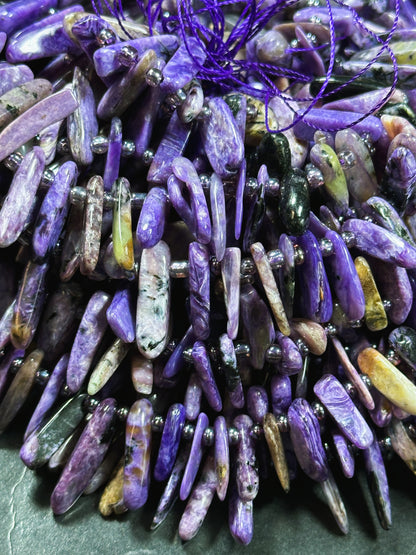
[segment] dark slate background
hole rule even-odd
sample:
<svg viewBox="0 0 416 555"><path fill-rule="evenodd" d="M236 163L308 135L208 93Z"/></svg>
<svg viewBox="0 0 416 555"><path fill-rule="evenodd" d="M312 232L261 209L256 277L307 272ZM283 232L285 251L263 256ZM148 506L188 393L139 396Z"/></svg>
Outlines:
<svg viewBox="0 0 416 555"><path fill-rule="evenodd" d="M237 545L228 532L226 506L215 500L204 524L196 538L183 545L176 532L177 527L184 504L178 503L164 524L154 533L148 531L160 490L157 484L152 486L150 504L145 509L113 519L102 519L97 510L99 494L82 497L70 512L56 519L49 508L49 499L54 483L53 477L45 471L35 473L25 468L17 456L23 429L17 424L0 438L0 465L2 478L0 482L0 553L27 554L117 554L121 555L146 554L214 554L259 553L264 554L287 553L336 554L340 553L359 554L416 554L416 478L397 457L388 464L393 511L393 528L386 532L380 527L367 488L365 477L361 471L357 479L348 480L337 477L350 520L350 534L345 537L339 532L331 515L321 496L320 487L305 478L299 479L288 495L283 494L274 477L265 483L255 504L254 517L254 538L248 549Z"/></svg>

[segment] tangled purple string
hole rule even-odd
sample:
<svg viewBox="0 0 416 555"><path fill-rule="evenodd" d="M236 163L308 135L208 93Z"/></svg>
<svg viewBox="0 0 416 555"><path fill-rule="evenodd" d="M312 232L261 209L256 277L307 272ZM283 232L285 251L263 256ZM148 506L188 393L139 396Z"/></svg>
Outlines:
<svg viewBox="0 0 416 555"><path fill-rule="evenodd" d="M190 56L198 68L198 78L206 82L207 86L222 92L237 91L262 100L265 104L265 124L268 131L274 133L288 130L299 122L321 101L339 92L362 76L377 62L384 52L388 52L393 68L393 81L389 91L375 106L347 126L338 127L341 129L354 126L383 106L395 89L398 81L398 68L396 59L389 45L398 23L400 8L400 0L394 0L395 14L393 24L386 39L382 39L367 27L355 9L341 0L334 0L335 4L349 11L357 28L370 37L381 46L375 57L347 81L328 93L327 88L334 71L337 47L337 43L345 37L336 37L333 9L330 0L324 0L328 16L329 44L315 45L308 48L288 48L285 53L297 53L320 50L330 47L325 78L318 92L314 97L294 98L279 89L272 80L281 77L290 78L290 86L296 83L309 83L314 76L282 66L265 63L249 59L239 59L239 54L246 45L264 29L271 20L288 8L296 4L298 0L247 0L231 29L227 25L227 13L234 4L243 4L234 0L202 0L195 9L193 0L176 0L177 13L164 14L162 4L164 0L136 0L137 6L147 21L151 35L156 29L179 34ZM268 119L270 99L277 96L282 99L294 115L292 123L278 131L270 129ZM124 18L122 0L92 0L93 9L100 14L105 9L120 21ZM197 41L206 54L206 59L202 64L195 56L189 44L190 36ZM302 110L297 110L294 106L299 102L307 102L308 106ZM325 128L308 123L311 127L325 131Z"/></svg>

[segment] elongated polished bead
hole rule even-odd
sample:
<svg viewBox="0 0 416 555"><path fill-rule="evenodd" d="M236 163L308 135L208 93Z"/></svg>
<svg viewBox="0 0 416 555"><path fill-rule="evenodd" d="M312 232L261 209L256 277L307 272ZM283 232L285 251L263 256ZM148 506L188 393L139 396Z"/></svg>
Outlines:
<svg viewBox="0 0 416 555"><path fill-rule="evenodd" d="M311 320L297 318L297 319L292 320L291 324L292 330L296 336L298 336L303 340L310 351L314 354L320 356L326 351L327 343L327 337L324 328L319 324Z"/></svg>
<svg viewBox="0 0 416 555"><path fill-rule="evenodd" d="M106 313L108 323L115 334L118 337L125 343L132 343L135 338L135 320L133 303L133 299L129 288L123 288L115 293L111 303Z"/></svg>
<svg viewBox="0 0 416 555"><path fill-rule="evenodd" d="M111 297L106 293L102 291L97 291L92 296L85 310L73 344L68 365L67 374L67 384L72 392L77 392L80 388L90 368L92 361L107 327L106 311L111 301Z"/></svg>
<svg viewBox="0 0 416 555"><path fill-rule="evenodd" d="M151 449L153 408L150 402L146 399L140 399L131 406L126 423L126 447L124 472L123 495L124 503L127 509L133 510L137 509L145 504L147 500L150 480L150 461Z"/></svg>
<svg viewBox="0 0 416 555"><path fill-rule="evenodd" d="M101 401L83 432L52 493L51 500L51 506L54 514L63 514L77 501L101 463L108 449L112 435L111 430L116 410L116 404L114 399L109 398Z"/></svg>
<svg viewBox="0 0 416 555"><path fill-rule="evenodd" d="M236 408L243 408L245 402L243 389L233 342L227 334L222 334L219 339L219 347L222 365L221 365L224 373L225 383L231 404Z"/></svg>
<svg viewBox="0 0 416 555"><path fill-rule="evenodd" d="M363 457L367 475L367 479L369 487L380 523L383 528L387 530L391 527L391 508L388 483L385 466L378 442L376 439L368 448L363 451Z"/></svg>
<svg viewBox="0 0 416 555"><path fill-rule="evenodd" d="M218 416L215 421L214 426L215 445L214 449L215 455L215 470L217 479L216 488L217 494L220 500L223 501L226 495L228 487L230 470L230 460L228 436L226 422L224 416Z"/></svg>
<svg viewBox="0 0 416 555"><path fill-rule="evenodd" d="M400 420L393 418L389 426L388 430L392 445L394 451L406 464L411 471L416 475L416 444L409 436L404 425Z"/></svg>
<svg viewBox="0 0 416 555"><path fill-rule="evenodd" d="M279 284L279 288L286 314L289 319L293 316L293 304L295 289L295 256L293 244L286 234L281 234L279 238L278 247L284 256L284 265L278 270Z"/></svg>
<svg viewBox="0 0 416 555"><path fill-rule="evenodd" d="M255 243L250 246L250 251L257 268L261 282L263 286L276 322L281 332L285 335L290 335L290 329L289 324L280 295L273 273L270 263L267 257L265 249L261 243Z"/></svg>
<svg viewBox="0 0 416 555"><path fill-rule="evenodd" d="M368 263L364 257L357 257L354 262L363 289L365 300L365 321L369 330L374 331L378 331L384 329L387 325L387 318L385 310L372 273Z"/></svg>
<svg viewBox="0 0 416 555"><path fill-rule="evenodd" d="M127 179L122 177L117 179L113 187L112 192L115 199L113 214L113 220L112 233L114 253L115 258L118 264L126 270L132 270L134 265L134 256L131 213L131 200L130 185Z"/></svg>
<svg viewBox="0 0 416 555"><path fill-rule="evenodd" d="M4 395L3 394L9 382L8 381L10 376L13 363L16 359L23 358L26 351L19 349L11 349L5 354L1 360L0 365L0 395Z"/></svg>
<svg viewBox="0 0 416 555"><path fill-rule="evenodd" d="M196 338L200 340L204 340L208 338L210 330L210 275L209 252L207 247L196 242L192 242L189 246L189 282L190 304L190 319Z"/></svg>
<svg viewBox="0 0 416 555"><path fill-rule="evenodd" d="M285 452L278 424L275 416L271 413L267 413L264 418L263 423L263 428L265 437L276 472L283 490L287 493L290 488L289 472L287 464Z"/></svg>
<svg viewBox="0 0 416 555"><path fill-rule="evenodd" d="M25 349L30 343L35 333L40 317L45 299L46 278L49 267L48 262L41 265L28 261L20 286L14 310L11 326L11 340L13 345L17 348Z"/></svg>
<svg viewBox="0 0 416 555"><path fill-rule="evenodd" d="M55 9L58 4L57 0L48 0L41 2L34 0L18 0L20 1L11 2L1 7L0 16L0 30L10 35L14 32L21 28L23 28L34 20L41 18L47 15L50 9Z"/></svg>
<svg viewBox="0 0 416 555"><path fill-rule="evenodd" d="M195 372L192 372L190 376L187 388L185 393L184 404L186 412L186 419L190 421L196 420L201 411L201 405L202 389L200 384L200 380L198 376Z"/></svg>
<svg viewBox="0 0 416 555"><path fill-rule="evenodd" d="M337 456L343 473L345 477L350 478L354 475L355 465L355 461L349 449L347 440L343 435L337 432L333 432L332 437L335 450Z"/></svg>
<svg viewBox="0 0 416 555"><path fill-rule="evenodd" d="M238 173L236 194L235 211L234 238L239 241L241 233L243 220L244 202L244 192L246 183L247 167L247 163L245 158L242 163Z"/></svg>
<svg viewBox="0 0 416 555"><path fill-rule="evenodd" d="M239 431L240 439L237 449L235 462L236 466L236 478L239 497L244 501L251 501L257 496L259 485L259 478L256 463L255 450L253 440L250 435L250 430L253 424L253 422L249 416L242 414L234 418L233 425Z"/></svg>
<svg viewBox="0 0 416 555"><path fill-rule="evenodd" d="M416 415L416 387L405 375L374 348L369 347L361 351L358 357L358 363L361 371L370 377L372 385L381 392L384 396L401 409L411 414Z"/></svg>
<svg viewBox="0 0 416 555"><path fill-rule="evenodd" d="M140 263L136 320L136 339L139 350L146 358L153 359L160 355L166 346L169 339L170 287L169 267L170 263L170 249L165 242L161 241L152 248L143 250Z"/></svg>
<svg viewBox="0 0 416 555"><path fill-rule="evenodd" d="M34 80L18 86L8 91L0 97L0 129L2 129L12 121L16 117L44 98L51 94L52 90L52 86L50 82L45 79L34 79Z"/></svg>
<svg viewBox="0 0 416 555"><path fill-rule="evenodd" d="M65 282L70 280L77 270L80 264L81 258L81 242L83 230L84 206L71 205L69 216L67 222L61 257L60 271L59 275L61 280Z"/></svg>
<svg viewBox="0 0 416 555"><path fill-rule="evenodd" d="M43 356L43 352L37 349L33 351L25 359L13 380L0 404L0 434L4 432L7 427L15 417L26 400L35 382L36 373L41 363Z"/></svg>
<svg viewBox="0 0 416 555"><path fill-rule="evenodd" d="M103 201L104 189L102 177L97 175L90 178L86 187L86 198L84 212L83 232L81 238L81 252L80 271L85 275L91 274L95 269L98 261L100 249L101 232L103 215Z"/></svg>
<svg viewBox="0 0 416 555"><path fill-rule="evenodd" d="M89 395L96 395L108 382L114 373L123 361L129 350L129 344L125 343L118 337L110 346L101 358L95 367L90 377L88 384L87 391Z"/></svg>
<svg viewBox="0 0 416 555"><path fill-rule="evenodd" d="M231 488L229 503L229 527L232 537L239 543L243 545L247 545L251 542L253 535L253 501L243 501L238 494L237 488L234 484Z"/></svg>
<svg viewBox="0 0 416 555"><path fill-rule="evenodd" d="M185 469L180 489L180 499L183 500L187 499L190 493L200 466L204 449L202 442L204 433L209 424L208 416L205 413L201 412L196 423L189 456Z"/></svg>
<svg viewBox="0 0 416 555"><path fill-rule="evenodd" d="M227 333L230 339L236 339L238 332L240 308L240 276L241 252L239 248L235 247L230 247L225 250L225 254L221 264L221 271L224 288L224 293L227 316Z"/></svg>
<svg viewBox="0 0 416 555"><path fill-rule="evenodd" d="M193 330L192 326L190 326L181 340L175 348L173 352L169 358L163 370L163 377L167 379L171 379L179 373L182 369L184 365L184 359L183 355L184 351L192 346L196 339Z"/></svg>
<svg viewBox="0 0 416 555"><path fill-rule="evenodd" d="M296 169L292 169L283 175L279 191L280 199L278 207L278 213L285 231L290 234L298 236L304 233L308 227L309 221L310 203L308 186L306 176L302 170Z"/></svg>
<svg viewBox="0 0 416 555"><path fill-rule="evenodd" d="M136 392L146 395L152 393L153 383L153 363L138 353L132 353L131 358L131 377L133 386Z"/></svg>
<svg viewBox="0 0 416 555"><path fill-rule="evenodd" d="M192 80L196 75L199 69L203 64L205 60L206 54L200 42L196 38L191 37L186 45L182 43L170 59L163 71L163 80L161 85L162 91L168 94L173 94Z"/></svg>
<svg viewBox="0 0 416 555"><path fill-rule="evenodd" d="M185 421L185 409L183 405L176 403L170 407L166 418L158 454L154 469L154 478L158 481L163 481L169 476L174 464L178 450L182 432Z"/></svg>
<svg viewBox="0 0 416 555"><path fill-rule="evenodd" d="M0 320L0 349L3 349L7 345L10 340L11 325L14 312L14 308L16 303L16 299L14 299L11 304L7 307L2 316Z"/></svg>
<svg viewBox="0 0 416 555"><path fill-rule="evenodd" d="M122 514L128 510L124 505L123 496L124 470L123 460L120 460L116 468L114 475L105 488L99 502L98 509L102 516L107 517L113 514L117 515ZM86 494L89 484L83 493Z"/></svg>
<svg viewBox="0 0 416 555"><path fill-rule="evenodd" d="M0 210L0 247L7 247L16 241L24 228L30 213L32 206L35 201L35 196L40 183L45 164L45 157L41 147L35 147L25 155L20 165L13 178L6 197Z"/></svg>
<svg viewBox="0 0 416 555"><path fill-rule="evenodd" d="M193 346L192 351L192 357L196 372L200 379L200 384L203 391L210 406L217 412L221 411L222 407L222 402L220 393L213 374L207 350L203 342L199 341L196 341Z"/></svg>
<svg viewBox="0 0 416 555"><path fill-rule="evenodd" d="M390 321L397 325L404 323L411 309L413 301L413 293L407 270L401 267L383 262L375 259L372 263L372 267L377 285L383 298L388 299L391 304L388 314Z"/></svg>
<svg viewBox="0 0 416 555"><path fill-rule="evenodd" d="M214 253L218 261L221 262L224 257L226 246L226 210L224 190L223 184L220 177L217 174L213 173L211 177L210 186L210 203L212 223L212 240Z"/></svg>
<svg viewBox="0 0 416 555"><path fill-rule="evenodd" d="M139 219L137 224L136 235L138 242L142 248L152 248L161 240L164 233L167 214L168 214L168 196L165 189L161 187L153 187L147 194L140 212Z"/></svg>
<svg viewBox="0 0 416 555"><path fill-rule="evenodd" d="M347 534L349 530L349 525L346 510L339 491L337 485L331 472L329 470L329 474L328 478L320 483L324 495L328 503L330 509L341 531L345 534Z"/></svg>

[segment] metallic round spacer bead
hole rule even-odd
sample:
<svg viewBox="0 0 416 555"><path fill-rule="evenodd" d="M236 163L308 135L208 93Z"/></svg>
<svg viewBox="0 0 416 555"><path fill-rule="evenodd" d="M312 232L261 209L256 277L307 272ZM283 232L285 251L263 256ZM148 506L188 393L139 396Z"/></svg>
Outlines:
<svg viewBox="0 0 416 555"><path fill-rule="evenodd" d="M244 195L250 196L256 193L259 189L259 184L256 178L252 177L251 177L246 180L244 191Z"/></svg>
<svg viewBox="0 0 416 555"><path fill-rule="evenodd" d="M70 148L68 139L67 137L63 137L58 141L57 146L57 152L60 154L67 154L70 152Z"/></svg>
<svg viewBox="0 0 416 555"><path fill-rule="evenodd" d="M130 157L134 155L135 151L136 150L134 141L130 140L123 140L122 143L122 148L121 155L124 157Z"/></svg>
<svg viewBox="0 0 416 555"><path fill-rule="evenodd" d="M23 156L19 152L15 152L10 155L4 160L4 164L6 168L13 172L17 171L23 159Z"/></svg>
<svg viewBox="0 0 416 555"><path fill-rule="evenodd" d="M295 38L290 41L290 48L295 49L299 47L299 40Z"/></svg>
<svg viewBox="0 0 416 555"><path fill-rule="evenodd" d="M87 396L83 404L83 407L86 413L93 413L98 406L100 401L96 398L91 396Z"/></svg>
<svg viewBox="0 0 416 555"><path fill-rule="evenodd" d="M146 149L143 154L142 156L142 160L145 165L149 167L153 160L154 159L155 153L154 151L150 149Z"/></svg>
<svg viewBox="0 0 416 555"><path fill-rule="evenodd" d="M50 187L50 186L53 182L55 178L55 173L51 170L47 168L43 172L40 185L43 187Z"/></svg>
<svg viewBox="0 0 416 555"><path fill-rule="evenodd" d="M341 236L347 247L350 248L354 247L356 243L356 239L354 233L347 231L341 233Z"/></svg>
<svg viewBox="0 0 416 555"><path fill-rule="evenodd" d="M276 417L278 427L280 432L288 432L289 430L289 424L287 415L283 414L281 414Z"/></svg>
<svg viewBox="0 0 416 555"><path fill-rule="evenodd" d="M282 267L283 267L284 263L285 263L284 256L281 250L277 249L272 250L267 252L267 257L271 266L273 270L276 270Z"/></svg>
<svg viewBox="0 0 416 555"><path fill-rule="evenodd" d="M35 379L36 383L42 387L45 386L49 379L50 375L49 371L45 369L41 368L39 368L36 372Z"/></svg>
<svg viewBox="0 0 416 555"><path fill-rule="evenodd" d="M107 46L114 44L117 40L115 33L111 30L107 28L106 28L101 30L97 36L97 40L98 44L102 47Z"/></svg>
<svg viewBox="0 0 416 555"><path fill-rule="evenodd" d="M317 401L315 401L311 403L311 407L315 416L318 420L318 421L322 421L325 417L325 409L323 405Z"/></svg>
<svg viewBox="0 0 416 555"><path fill-rule="evenodd" d="M352 328L359 328L363 326L364 322L364 320L362 319L358 320L349 321L348 325Z"/></svg>
<svg viewBox="0 0 416 555"><path fill-rule="evenodd" d="M171 278L187 278L189 275L189 262L185 260L186 261L178 261L172 262L169 269L169 273Z"/></svg>
<svg viewBox="0 0 416 555"><path fill-rule="evenodd" d="M242 276L250 276L255 274L256 272L256 268L255 264L253 260L249 258L244 258L241 263L240 272Z"/></svg>
<svg viewBox="0 0 416 555"><path fill-rule="evenodd" d="M208 190L210 186L210 182L211 180L209 175L207 174L200 174L199 177L200 182L204 190Z"/></svg>
<svg viewBox="0 0 416 555"><path fill-rule="evenodd" d="M241 273L240 277L240 281L241 285L246 284L253 284L255 280L255 279L254 275L242 275Z"/></svg>
<svg viewBox="0 0 416 555"><path fill-rule="evenodd" d="M190 348L185 350L184 349L183 355L183 359L184 357L185 362L193 364L192 352L192 348Z"/></svg>
<svg viewBox="0 0 416 555"><path fill-rule="evenodd" d="M270 345L266 352L265 357L266 361L270 363L275 363L280 361L282 357L282 353L281 349L279 345L273 344L274 345Z"/></svg>
<svg viewBox="0 0 416 555"><path fill-rule="evenodd" d="M161 70L157 68L150 68L146 73L146 78L145 76L146 82L147 84L152 87L156 87L160 85L162 83L163 79L163 74Z"/></svg>
<svg viewBox="0 0 416 555"><path fill-rule="evenodd" d="M255 121L258 115L258 111L256 107L252 102L248 102L247 105L246 109L246 113L247 121L250 122Z"/></svg>
<svg viewBox="0 0 416 555"><path fill-rule="evenodd" d="M264 434L263 429L260 424L254 424L251 429L250 432L250 437L255 440L260 440Z"/></svg>
<svg viewBox="0 0 416 555"><path fill-rule="evenodd" d="M221 262L216 259L218 258L214 257L211 257L210 262L211 271L215 274L213 275L218 275L218 277L221 273Z"/></svg>
<svg viewBox="0 0 416 555"><path fill-rule="evenodd" d="M119 407L116 411L116 416L121 422L125 422L126 421L128 416L129 410L127 407Z"/></svg>
<svg viewBox="0 0 416 555"><path fill-rule="evenodd" d="M360 374L361 379L365 385L368 389L372 387L371 379L370 379L368 375L364 374Z"/></svg>
<svg viewBox="0 0 416 555"><path fill-rule="evenodd" d="M160 432L163 430L165 422L164 417L160 415L157 415L153 417L152 422L152 430L155 432Z"/></svg>
<svg viewBox="0 0 416 555"><path fill-rule="evenodd" d="M20 358L16 358L11 364L10 367L9 371L10 369L11 374L15 374L23 364L24 360L24 358L18 357Z"/></svg>
<svg viewBox="0 0 416 555"><path fill-rule="evenodd" d="M138 53L137 49L130 45L124 45L118 54L118 61L124 66L129 68L133 66L137 62L138 58Z"/></svg>
<svg viewBox="0 0 416 555"><path fill-rule="evenodd" d="M294 254L295 264L298 265L303 264L305 256L303 251L298 245L294 245Z"/></svg>
<svg viewBox="0 0 416 555"><path fill-rule="evenodd" d="M383 299L383 306L386 311L389 311L392 307L392 303L391 301L387 299Z"/></svg>
<svg viewBox="0 0 416 555"><path fill-rule="evenodd" d="M345 381L343 385L345 390L347 393L351 398L355 398L356 394L356 389L352 383L348 381Z"/></svg>
<svg viewBox="0 0 416 555"><path fill-rule="evenodd" d="M237 343L235 346L235 355L238 357L244 357L248 358L250 355L250 347L248 344L242 343Z"/></svg>
<svg viewBox="0 0 416 555"><path fill-rule="evenodd" d="M334 247L332 242L329 239L325 238L321 238L319 241L319 246L322 256L325 257L332 255L334 251Z"/></svg>
<svg viewBox="0 0 416 555"><path fill-rule="evenodd" d="M143 205L145 199L147 195L146 193L134 192L132 193L131 194L131 205L132 209L141 209Z"/></svg>
<svg viewBox="0 0 416 555"><path fill-rule="evenodd" d="M324 185L324 177L320 169L310 163L305 166L306 173L306 177L310 188L312 189L316 189Z"/></svg>
<svg viewBox="0 0 416 555"><path fill-rule="evenodd" d="M228 430L228 436L229 444L232 445L237 445L239 442L240 438L239 431L234 427L229 427Z"/></svg>
<svg viewBox="0 0 416 555"><path fill-rule="evenodd" d="M85 202L86 198L86 189L82 187L78 186L76 186L71 188L70 193L70 200L71 204L79 206L83 206Z"/></svg>
<svg viewBox="0 0 416 555"><path fill-rule="evenodd" d="M383 437L385 438L380 439L378 443L383 455L389 454L393 452L393 449L391 439L389 436Z"/></svg>
<svg viewBox="0 0 416 555"><path fill-rule="evenodd" d="M401 360L400 356L393 350L395 349L389 349L386 354L385 356L389 362L396 366L399 364L400 364Z"/></svg>
<svg viewBox="0 0 416 555"><path fill-rule="evenodd" d="M300 338L299 338L295 340L295 342L302 356L302 357L306 357L309 353L309 349L302 339Z"/></svg>
<svg viewBox="0 0 416 555"><path fill-rule="evenodd" d="M108 150L108 138L102 135L98 135L94 137L93 137L91 141L91 150L92 150L94 154L105 154Z"/></svg>
<svg viewBox="0 0 416 555"><path fill-rule="evenodd" d="M195 426L191 423L186 423L182 431L182 436L184 440L188 441L192 440L193 437L195 432Z"/></svg>
<svg viewBox="0 0 416 555"><path fill-rule="evenodd" d="M332 336L336 335L337 330L335 325L331 323L328 323L324 325L324 327L325 331L328 336Z"/></svg>
<svg viewBox="0 0 416 555"><path fill-rule="evenodd" d="M206 105L204 105L201 110L196 119L201 120L208 118L211 116L211 109Z"/></svg>
<svg viewBox="0 0 416 555"><path fill-rule="evenodd" d="M350 168L354 167L356 164L356 159L355 154L351 151L347 150L339 152L338 154L338 158L341 165L344 170L348 170Z"/></svg>
<svg viewBox="0 0 416 555"><path fill-rule="evenodd" d="M185 101L187 97L186 93L183 89L179 89L174 93L172 94L167 96L166 99L167 104L172 107L176 107L182 105Z"/></svg>
<svg viewBox="0 0 416 555"><path fill-rule="evenodd" d="M69 398L73 396L73 394L67 384L64 384L60 391L60 395L64 398Z"/></svg>
<svg viewBox="0 0 416 555"><path fill-rule="evenodd" d="M280 188L280 184L277 178L269 178L269 179L265 184L265 194L270 197L277 197L279 194Z"/></svg>
<svg viewBox="0 0 416 555"><path fill-rule="evenodd" d="M215 435L213 427L208 426L205 430L203 434L202 441L203 444L208 447L214 445Z"/></svg>
<svg viewBox="0 0 416 555"><path fill-rule="evenodd" d="M103 205L104 209L112 209L114 205L114 198L110 191L105 191L103 197Z"/></svg>

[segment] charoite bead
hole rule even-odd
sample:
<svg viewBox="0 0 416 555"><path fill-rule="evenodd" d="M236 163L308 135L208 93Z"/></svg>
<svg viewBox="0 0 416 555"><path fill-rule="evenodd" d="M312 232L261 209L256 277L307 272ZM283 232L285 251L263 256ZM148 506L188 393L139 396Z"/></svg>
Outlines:
<svg viewBox="0 0 416 555"><path fill-rule="evenodd" d="M178 403L171 406L166 417L165 424L163 430L161 441L157 458L154 469L154 476L157 481L163 481L168 477L174 465L181 437L182 430L185 422L185 407Z"/></svg>

